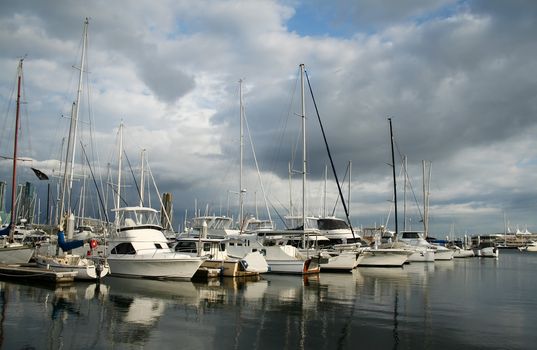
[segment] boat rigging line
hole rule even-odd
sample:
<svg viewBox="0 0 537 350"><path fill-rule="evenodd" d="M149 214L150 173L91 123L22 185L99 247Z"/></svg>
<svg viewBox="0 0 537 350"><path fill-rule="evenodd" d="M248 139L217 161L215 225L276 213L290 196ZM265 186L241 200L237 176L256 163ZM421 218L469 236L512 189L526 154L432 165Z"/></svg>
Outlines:
<svg viewBox="0 0 537 350"><path fill-rule="evenodd" d="M306 70L304 70L308 84L308 85L319 123L323 137L324 142L326 147L330 162L337 186L348 223L354 238L355 238L355 235L350 218L348 210L337 174L331 153L329 147L323 125L320 116L314 95L312 89L310 82L309 77Z"/></svg>

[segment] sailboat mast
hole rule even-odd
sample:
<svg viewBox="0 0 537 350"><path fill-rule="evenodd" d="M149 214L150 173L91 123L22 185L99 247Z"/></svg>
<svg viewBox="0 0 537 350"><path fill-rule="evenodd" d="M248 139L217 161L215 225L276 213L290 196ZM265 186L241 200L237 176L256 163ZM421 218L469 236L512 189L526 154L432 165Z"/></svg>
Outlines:
<svg viewBox="0 0 537 350"><path fill-rule="evenodd" d="M142 148L141 155L141 166L140 185L140 207L143 207L144 195L144 183L145 181L144 176L145 174L144 173L145 151L147 150L143 149Z"/></svg>
<svg viewBox="0 0 537 350"><path fill-rule="evenodd" d="M88 18L86 18L84 24L83 35L82 52L80 66L79 78L77 92L74 114L72 117L72 121L74 125L71 160L70 188L71 192L74 173L73 169L74 167L77 133L77 129L78 119L80 107L80 102L82 90L82 84L85 61L87 38Z"/></svg>
<svg viewBox="0 0 537 350"><path fill-rule="evenodd" d="M302 127L302 142L303 140L302 149L303 166L302 169L302 226L305 231L306 229L306 171L307 167L306 152L306 124L305 122L306 118L305 105L304 76L304 72L305 68L304 64L300 64L301 82L301 105Z"/></svg>
<svg viewBox="0 0 537 350"><path fill-rule="evenodd" d="M324 182L323 201L323 205L322 216L325 217L326 217L326 210L327 192L327 167L325 164Z"/></svg>
<svg viewBox="0 0 537 350"><path fill-rule="evenodd" d="M60 217L60 224L66 206L69 215L71 211L70 205L74 170L75 153L76 147L77 127L79 110L82 88L82 82L85 62L85 58L87 42L88 17L84 21L82 51L79 71L80 69L76 100L72 105L69 135L67 146L66 161L64 172L63 185L61 194L59 215ZM69 188L69 193L66 201L66 193Z"/></svg>
<svg viewBox="0 0 537 350"><path fill-rule="evenodd" d="M20 59L19 64L17 75L17 92L16 109L15 132L14 140L13 157L12 180L11 206L9 240L13 241L14 234L16 222L16 214L15 216L16 208L15 204L16 202L16 194L17 190L16 186L17 182L16 177L17 157L18 141L18 132L20 125L20 105L21 89L22 75L23 59Z"/></svg>
<svg viewBox="0 0 537 350"><path fill-rule="evenodd" d="M123 122L121 122L119 128L118 132L119 142L118 163L118 173L117 188L116 205L116 209L120 209L120 205L121 179L122 157L123 147L123 142L122 138L123 134Z"/></svg>
<svg viewBox="0 0 537 350"><path fill-rule="evenodd" d="M395 164L394 141L393 131L392 126L392 119L388 118L390 129L391 147L392 167L393 187L394 205L395 211L394 209L395 231L395 238L399 237L398 236L398 221L397 198L397 190L396 181Z"/></svg>
<svg viewBox="0 0 537 350"><path fill-rule="evenodd" d="M348 207L347 207L349 212L350 212L351 198L351 194L352 176L352 161L349 160L349 177L348 194Z"/></svg>
<svg viewBox="0 0 537 350"><path fill-rule="evenodd" d="M424 216L423 220L424 226L424 235L427 239L429 232L429 205L430 185L431 167L431 163L424 160L422 161L423 175L423 189L424 211ZM428 166L428 173L425 171Z"/></svg>
<svg viewBox="0 0 537 350"><path fill-rule="evenodd" d="M239 229L241 233L243 229L244 211L244 205L243 200L244 202L243 193L244 193L243 186L243 159L244 137L243 122L244 114L242 94L242 84L243 80L241 78L239 81L239 91L240 113L240 163L239 186L239 216L238 220L239 224Z"/></svg>
<svg viewBox="0 0 537 350"><path fill-rule="evenodd" d="M407 173L407 157L406 155L404 156L403 165L404 184L403 201L403 223L403 230L406 231L407 229L406 214L407 204L406 200L407 186L407 182L408 178Z"/></svg>

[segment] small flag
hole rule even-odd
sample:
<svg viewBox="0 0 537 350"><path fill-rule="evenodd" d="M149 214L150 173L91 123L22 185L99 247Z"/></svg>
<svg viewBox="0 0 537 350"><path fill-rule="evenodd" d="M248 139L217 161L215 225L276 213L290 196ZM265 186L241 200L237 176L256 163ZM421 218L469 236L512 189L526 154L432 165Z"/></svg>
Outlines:
<svg viewBox="0 0 537 350"><path fill-rule="evenodd" d="M31 168L35 174L39 179L40 180L49 180L48 176L46 174L39 170L34 168Z"/></svg>

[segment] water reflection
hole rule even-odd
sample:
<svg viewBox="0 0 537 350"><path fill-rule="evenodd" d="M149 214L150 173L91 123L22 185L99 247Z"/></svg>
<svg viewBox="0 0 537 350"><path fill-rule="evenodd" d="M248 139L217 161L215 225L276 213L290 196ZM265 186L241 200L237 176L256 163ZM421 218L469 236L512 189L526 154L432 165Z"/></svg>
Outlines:
<svg viewBox="0 0 537 350"><path fill-rule="evenodd" d="M526 339L536 339L529 329L536 312L529 312L537 303L529 279L507 278L515 275L508 259L498 262L476 260L406 265L402 268L359 268L351 274L324 273L312 276L265 275L255 279L226 279L207 282L180 282L108 277L100 284L74 284L63 287L40 287L0 282L0 301L2 305L0 339L2 348L128 348L133 347L156 348L178 348L324 349L371 348L446 348L492 346L496 344L508 344L512 348L522 348ZM518 340L506 343L494 321L493 315L511 315L508 320L516 320L516 329L502 321L502 327L518 332ZM509 291L506 281L517 284L516 293ZM478 341L474 334L486 334L488 338ZM483 305L482 298L488 298L489 303ZM501 299L502 304L490 304ZM517 265L519 275L522 268Z"/></svg>

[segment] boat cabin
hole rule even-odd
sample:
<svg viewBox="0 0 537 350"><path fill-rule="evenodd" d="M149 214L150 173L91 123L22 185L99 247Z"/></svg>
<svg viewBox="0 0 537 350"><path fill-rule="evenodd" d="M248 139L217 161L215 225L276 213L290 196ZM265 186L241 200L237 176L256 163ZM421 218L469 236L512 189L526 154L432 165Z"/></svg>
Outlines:
<svg viewBox="0 0 537 350"><path fill-rule="evenodd" d="M116 214L116 228L118 232L126 230L139 229L155 229L161 231L162 227L160 224L160 216L158 211L152 208L138 207L127 207L113 210Z"/></svg>

